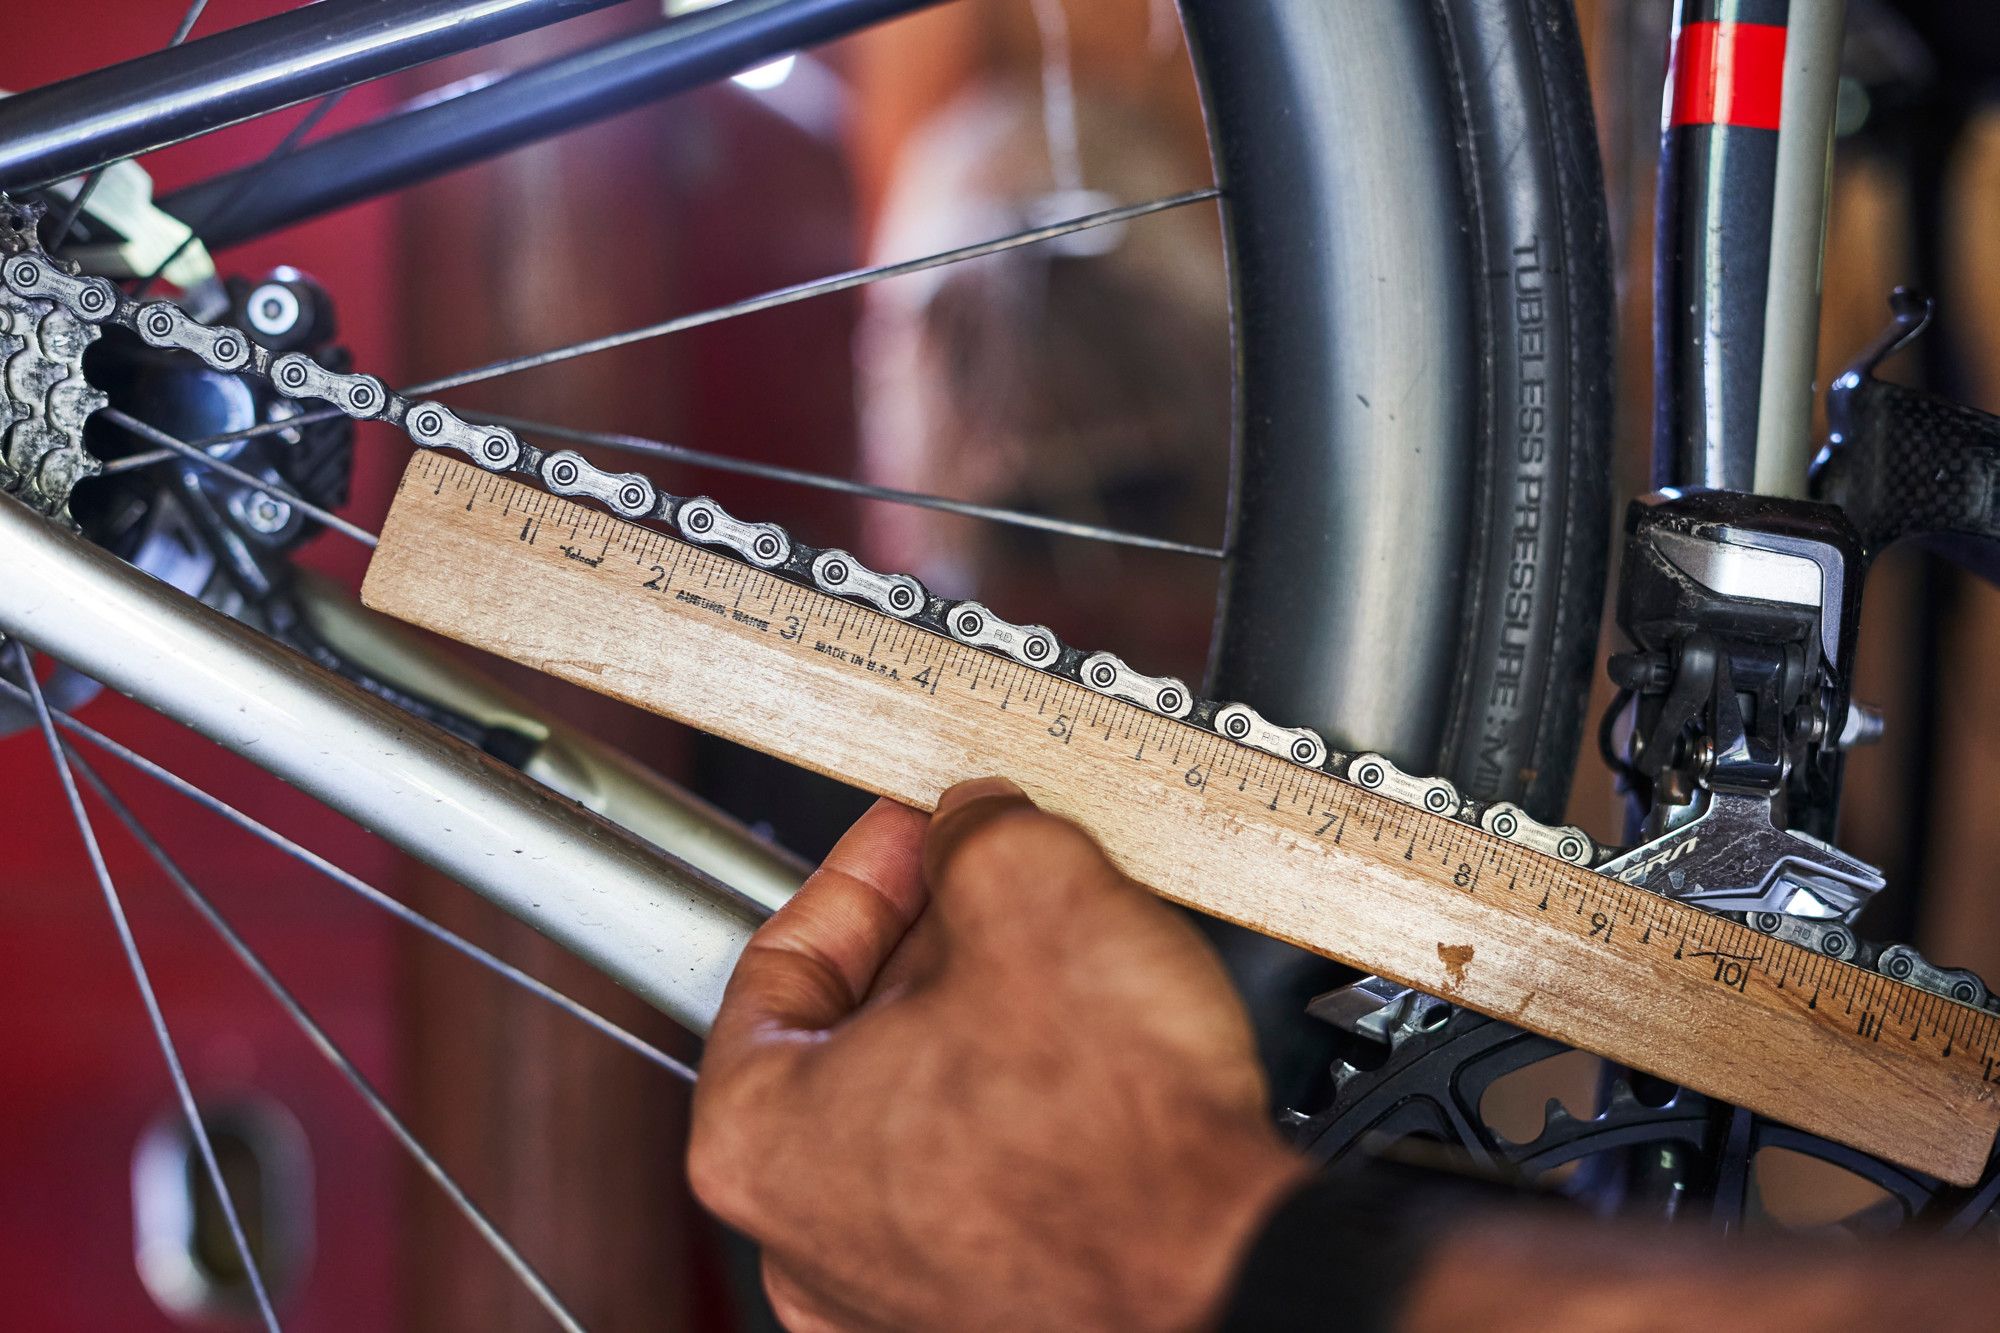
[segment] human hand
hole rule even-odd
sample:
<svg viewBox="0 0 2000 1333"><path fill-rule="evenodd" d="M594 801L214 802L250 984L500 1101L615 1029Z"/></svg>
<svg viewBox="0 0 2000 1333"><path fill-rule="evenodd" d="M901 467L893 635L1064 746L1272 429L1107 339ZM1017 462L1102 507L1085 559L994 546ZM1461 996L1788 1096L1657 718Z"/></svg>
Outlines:
<svg viewBox="0 0 2000 1333"><path fill-rule="evenodd" d="M1116 870L1081 829L1037 809L1011 784L987 780L947 792L934 819L884 801L860 820L791 903L758 932L733 977L712 1034L696 1096L688 1173L698 1196L720 1217L764 1246L765 1282L779 1316L793 1329L1198 1328L1217 1317L1238 1260L1265 1215L1306 1170L1272 1130L1248 1022L1216 959L1192 926Z"/></svg>

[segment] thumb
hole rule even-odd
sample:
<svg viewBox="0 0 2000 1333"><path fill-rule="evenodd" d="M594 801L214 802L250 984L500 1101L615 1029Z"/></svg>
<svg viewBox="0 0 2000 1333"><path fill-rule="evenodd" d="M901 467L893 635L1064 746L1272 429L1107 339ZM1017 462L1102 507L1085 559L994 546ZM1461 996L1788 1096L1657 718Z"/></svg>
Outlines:
<svg viewBox="0 0 2000 1333"><path fill-rule="evenodd" d="M920 857L926 818L918 812L882 799L854 825L792 899L752 937L729 983L704 1056L704 1080L767 1033L784 1031L817 1033L833 1026L857 1008L881 968L927 902Z"/></svg>
<svg viewBox="0 0 2000 1333"><path fill-rule="evenodd" d="M1110 900L1150 902L1150 895L1127 879L1086 831L1066 818L1040 809L1019 787L1002 779L987 779L953 788L944 795L925 841L922 860L937 916L981 935L1002 921L1046 929L1069 914Z"/></svg>

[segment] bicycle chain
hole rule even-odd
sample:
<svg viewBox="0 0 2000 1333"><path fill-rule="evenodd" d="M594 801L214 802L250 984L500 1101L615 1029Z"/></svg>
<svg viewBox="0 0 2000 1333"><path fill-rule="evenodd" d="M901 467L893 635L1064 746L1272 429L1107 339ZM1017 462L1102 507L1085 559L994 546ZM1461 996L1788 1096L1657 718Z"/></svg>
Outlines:
<svg viewBox="0 0 2000 1333"><path fill-rule="evenodd" d="M951 638L1304 767L1314 768L1396 801L1477 827L1507 841L1588 869L1609 860L1612 853L1578 827L1544 825L1512 802L1470 799L1445 778L1407 774L1380 753L1336 750L1313 730L1275 725L1245 703L1202 700L1179 678L1146 676L1108 652L1089 653L1063 644L1046 626L1011 624L977 601L939 598L912 576L872 571L847 551L807 546L776 525L737 519L711 498L673 496L641 473L610 473L571 450L544 452L503 427L473 423L434 399L412 401L371 375L331 371L299 351L276 356L238 328L196 320L170 301L132 302L107 279L83 276L43 252L32 221L0 228L0 296L15 308L49 303L88 330L85 346L105 325L124 327L155 348L184 350L218 372L262 377L287 398L322 401L355 420L389 423L422 448L456 451L490 473L528 478L557 495L595 502L627 521L653 523L690 542L723 549L746 563L797 584L856 602ZM1935 967L1901 944L1879 954L1903 970L1888 975L1961 1002L2000 1008L1976 977ZM1793 917L1765 932L1794 937ZM1868 954L1861 948L1831 955L1854 963ZM1976 999L1962 999L1967 977L1977 989ZM1796 940L1821 948L1820 934ZM80 452L80 417L72 446ZM79 478L89 471L64 465Z"/></svg>

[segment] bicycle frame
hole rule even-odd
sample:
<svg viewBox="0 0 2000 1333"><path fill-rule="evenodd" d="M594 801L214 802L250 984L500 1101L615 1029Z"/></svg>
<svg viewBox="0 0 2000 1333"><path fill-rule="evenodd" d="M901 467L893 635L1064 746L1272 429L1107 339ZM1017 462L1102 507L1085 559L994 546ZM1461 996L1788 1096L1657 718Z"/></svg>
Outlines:
<svg viewBox="0 0 2000 1333"><path fill-rule="evenodd" d="M449 55L610 6L621 0L366 0L325 1L0 101L0 191L32 189ZM624 39L390 117L298 155L268 198L291 201L250 227L247 214L233 221L235 240L435 174L930 5L940 0L731 0ZM228 188L226 178L197 189Z"/></svg>
<svg viewBox="0 0 2000 1333"><path fill-rule="evenodd" d="M369 0L327 0L24 94L0 108L0 189L20 190L44 185L423 62L610 6L620 0L400 0L392 6Z"/></svg>
<svg viewBox="0 0 2000 1333"><path fill-rule="evenodd" d="M763 53L814 46L851 27L912 12L938 0L875 0L807 3L740 0L615 39L473 86L463 86L419 101L361 127L305 145L281 161L259 164L191 185L159 201L175 217L216 219L202 230L210 248L224 248L299 221L433 178L437 175L729 76L757 63ZM243 183L255 175L254 191Z"/></svg>
<svg viewBox="0 0 2000 1333"><path fill-rule="evenodd" d="M1815 445L1810 432L1824 231L1845 0L1678 0L1663 118L1656 246L1654 485L1702 486L1803 498Z"/></svg>

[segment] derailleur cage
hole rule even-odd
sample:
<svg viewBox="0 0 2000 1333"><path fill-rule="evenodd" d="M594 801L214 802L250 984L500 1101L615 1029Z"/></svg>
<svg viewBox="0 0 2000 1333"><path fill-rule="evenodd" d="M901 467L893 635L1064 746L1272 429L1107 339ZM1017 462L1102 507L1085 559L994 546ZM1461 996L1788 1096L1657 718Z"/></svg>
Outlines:
<svg viewBox="0 0 2000 1333"><path fill-rule="evenodd" d="M1611 658L1610 673L1633 710L1628 776L1649 806L1642 844L1603 867L1607 874L1716 911L1783 913L1848 921L1883 884L1879 872L1829 846L1846 746L1874 731L1848 695L1864 555L1860 538L1837 506L1695 489L1659 492L1634 502L1629 512L1617 619L1634 647Z"/></svg>

